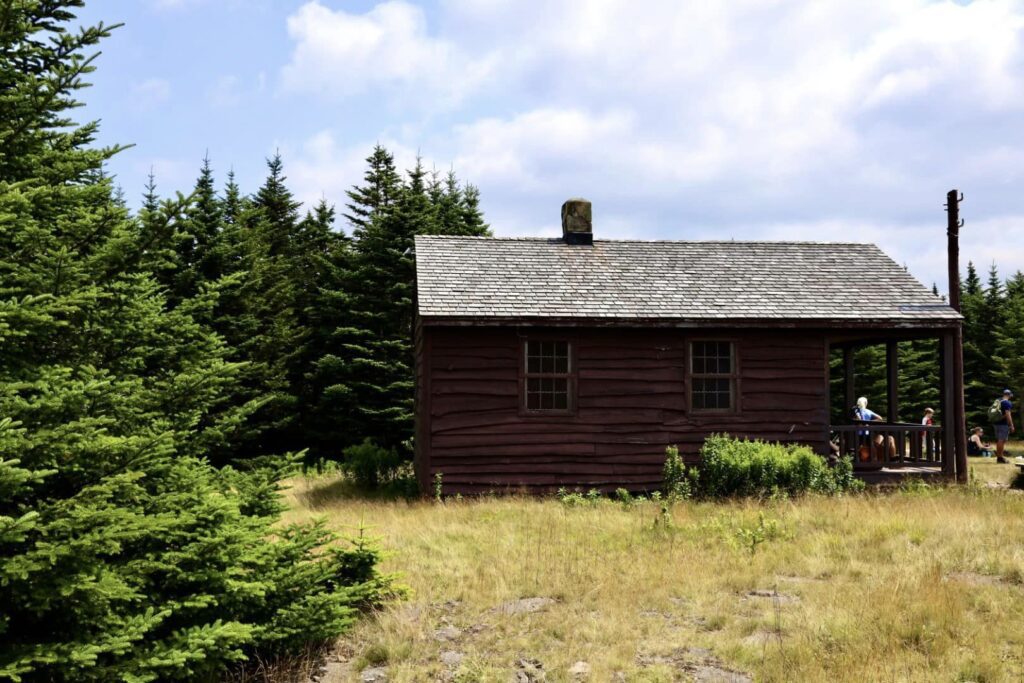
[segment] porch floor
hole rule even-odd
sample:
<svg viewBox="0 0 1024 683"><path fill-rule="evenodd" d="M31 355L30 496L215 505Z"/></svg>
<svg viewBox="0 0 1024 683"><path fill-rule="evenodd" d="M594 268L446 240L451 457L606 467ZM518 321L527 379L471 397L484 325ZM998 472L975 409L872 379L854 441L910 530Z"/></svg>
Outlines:
<svg viewBox="0 0 1024 683"><path fill-rule="evenodd" d="M884 467L880 469L867 469L859 470L855 469L854 474L867 484L883 486L896 485L910 478L931 479L940 479L943 475L940 465L929 465L909 466L897 467Z"/></svg>

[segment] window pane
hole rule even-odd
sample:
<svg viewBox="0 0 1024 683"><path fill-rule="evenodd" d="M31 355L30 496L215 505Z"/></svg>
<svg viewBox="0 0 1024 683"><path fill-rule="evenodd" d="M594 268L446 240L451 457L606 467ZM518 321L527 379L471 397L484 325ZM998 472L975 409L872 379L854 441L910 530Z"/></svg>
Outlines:
<svg viewBox="0 0 1024 683"><path fill-rule="evenodd" d="M570 347L568 342L560 341L528 341L526 347L527 353L526 371L530 374L540 373L557 374L555 373L566 374L570 371L569 355Z"/></svg>
<svg viewBox="0 0 1024 683"><path fill-rule="evenodd" d="M728 410L732 408L732 380L715 378L693 378L692 402L694 410Z"/></svg>
<svg viewBox="0 0 1024 683"><path fill-rule="evenodd" d="M540 380L536 378L528 378L526 384L527 398L526 403L527 409L533 410L540 409L540 388L539 384Z"/></svg>
<svg viewBox="0 0 1024 683"><path fill-rule="evenodd" d="M564 353L555 357L553 365L553 372L558 373L569 373L569 363L568 354Z"/></svg>
<svg viewBox="0 0 1024 683"><path fill-rule="evenodd" d="M568 341L545 341L531 340L526 343L525 407L530 410L566 410L570 409L569 394L570 382L567 377L554 377L549 375L568 375L571 370L569 356L571 347Z"/></svg>
<svg viewBox="0 0 1024 683"><path fill-rule="evenodd" d="M693 374L731 374L734 370L732 356L732 342L719 342L697 341L691 343L691 365Z"/></svg>
<svg viewBox="0 0 1024 683"><path fill-rule="evenodd" d="M568 409L568 396L567 392L559 392L554 394L554 408L560 410L564 410Z"/></svg>

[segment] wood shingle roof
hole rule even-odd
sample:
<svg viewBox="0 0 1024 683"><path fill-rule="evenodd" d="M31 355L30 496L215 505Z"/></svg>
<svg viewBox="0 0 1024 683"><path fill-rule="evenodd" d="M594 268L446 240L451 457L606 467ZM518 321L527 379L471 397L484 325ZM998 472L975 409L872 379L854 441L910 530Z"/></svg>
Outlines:
<svg viewBox="0 0 1024 683"><path fill-rule="evenodd" d="M418 314L426 318L505 319L528 318L688 321L865 321L878 323L940 325L960 320L958 314L873 244L805 242L679 241L594 240L593 245L570 245L557 238L500 238L416 236Z"/></svg>

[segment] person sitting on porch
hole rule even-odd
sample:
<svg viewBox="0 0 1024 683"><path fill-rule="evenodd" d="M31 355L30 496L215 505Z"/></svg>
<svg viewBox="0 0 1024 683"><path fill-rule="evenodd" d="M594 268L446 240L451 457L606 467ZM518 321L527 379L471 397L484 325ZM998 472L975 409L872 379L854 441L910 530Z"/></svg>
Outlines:
<svg viewBox="0 0 1024 683"><path fill-rule="evenodd" d="M977 426L972 430L972 434L968 441L967 448L968 455L975 456L991 457L993 452L991 446L982 441L983 431L983 427Z"/></svg>
<svg viewBox="0 0 1024 683"><path fill-rule="evenodd" d="M896 446L894 437L890 435L884 440L882 434L875 434L874 439L874 455L876 460L880 460L887 449L890 458L894 458L896 454ZM855 415L856 419L867 422L872 421L884 421L885 418L872 411L867 407L868 401L866 397L860 397L857 401L857 406L855 410ZM869 436L869 430L865 429L858 432L859 436ZM888 447L883 449L883 442Z"/></svg>

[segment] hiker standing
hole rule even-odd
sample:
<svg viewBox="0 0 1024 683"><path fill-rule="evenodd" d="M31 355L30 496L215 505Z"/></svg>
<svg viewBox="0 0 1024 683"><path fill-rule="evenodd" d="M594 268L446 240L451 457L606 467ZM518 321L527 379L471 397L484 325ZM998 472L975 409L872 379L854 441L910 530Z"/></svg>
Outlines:
<svg viewBox="0 0 1024 683"><path fill-rule="evenodd" d="M1010 433L1015 432L1012 413L1013 406L1011 400L1013 394L1008 388L1003 391L1002 399L997 399L990 410L990 415L995 429L997 462L1002 463L1008 462L1004 455L1004 449Z"/></svg>

